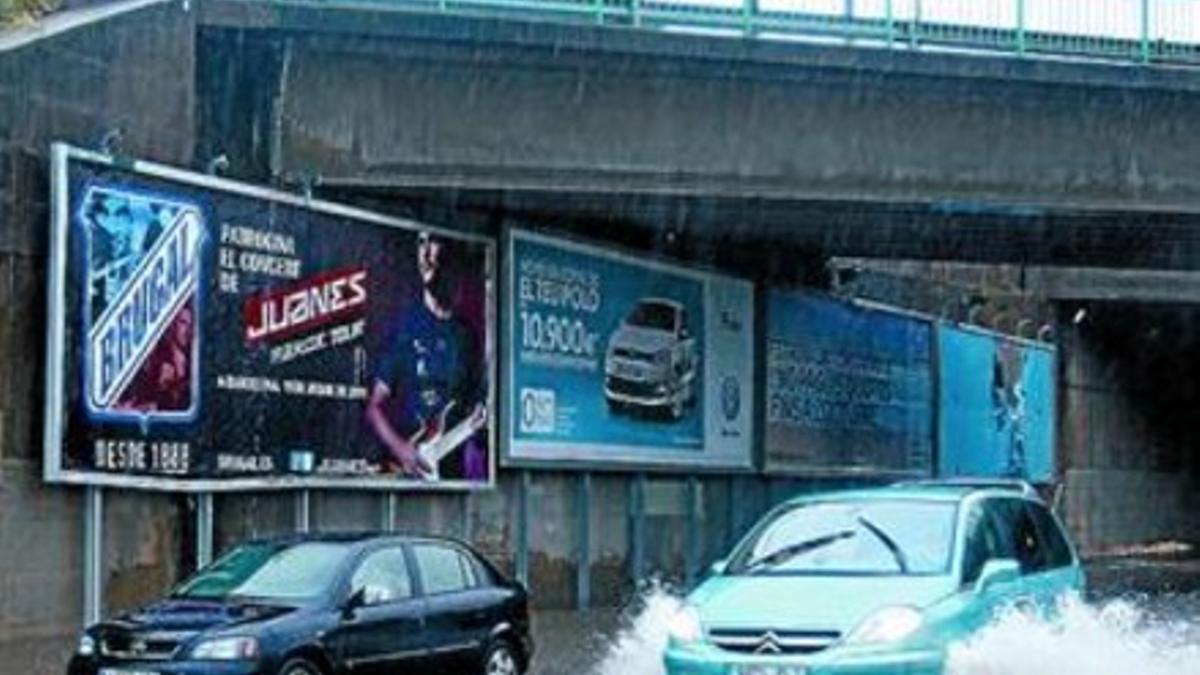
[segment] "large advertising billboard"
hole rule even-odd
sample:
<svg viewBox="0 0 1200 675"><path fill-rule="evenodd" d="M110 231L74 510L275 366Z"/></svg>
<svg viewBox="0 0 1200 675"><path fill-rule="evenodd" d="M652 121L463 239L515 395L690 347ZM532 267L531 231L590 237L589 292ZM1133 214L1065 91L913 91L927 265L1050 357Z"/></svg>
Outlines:
<svg viewBox="0 0 1200 675"><path fill-rule="evenodd" d="M990 476L1019 478L1040 482L1054 478L1055 356L1054 348L978 331L938 326L940 420L939 437L939 476Z"/></svg>
<svg viewBox="0 0 1200 675"><path fill-rule="evenodd" d="M53 151L53 201L45 438L46 480L165 489L215 490L270 487L475 488L493 484L494 246L487 240L292 195L143 162L119 161L58 145Z"/></svg>
<svg viewBox="0 0 1200 675"><path fill-rule="evenodd" d="M867 306L796 292L772 291L767 298L765 470L776 473L913 475L926 477L932 473L933 440L933 404L932 329L929 321Z"/></svg>
<svg viewBox="0 0 1200 675"><path fill-rule="evenodd" d="M753 286L748 282L515 230L509 236L506 351L505 415L508 459L514 464L571 464L583 466L751 468L754 357Z"/></svg>

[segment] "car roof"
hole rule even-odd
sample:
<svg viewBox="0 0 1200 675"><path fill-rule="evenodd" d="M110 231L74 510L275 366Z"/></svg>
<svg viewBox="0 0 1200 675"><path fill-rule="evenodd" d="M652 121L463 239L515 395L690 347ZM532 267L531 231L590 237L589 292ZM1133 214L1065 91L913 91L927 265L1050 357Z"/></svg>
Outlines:
<svg viewBox="0 0 1200 675"><path fill-rule="evenodd" d="M426 542L451 544L458 546L466 546L462 541L449 537L399 532L363 531L312 531L300 533L288 533L248 540L241 543L263 543L283 545L291 545L312 542L345 544L349 546L365 546L384 543L403 543Z"/></svg>
<svg viewBox="0 0 1200 675"><path fill-rule="evenodd" d="M788 500L785 504L796 504L835 501L932 501L956 503L973 496L1019 498L1034 501L1040 501L1035 490L1025 482L999 480L927 480L903 482L875 487L850 489L802 495Z"/></svg>

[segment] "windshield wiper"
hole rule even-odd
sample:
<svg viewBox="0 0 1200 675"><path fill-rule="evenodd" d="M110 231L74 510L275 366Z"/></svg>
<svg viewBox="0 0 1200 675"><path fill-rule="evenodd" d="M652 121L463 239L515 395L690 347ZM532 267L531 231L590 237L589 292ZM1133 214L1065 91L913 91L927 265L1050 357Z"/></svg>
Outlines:
<svg viewBox="0 0 1200 675"><path fill-rule="evenodd" d="M901 572L905 575L909 573L907 557L903 551L891 536L871 521L862 516L857 516L856 520L884 544L890 551Z"/></svg>
<svg viewBox="0 0 1200 675"><path fill-rule="evenodd" d="M856 536L855 532L851 530L844 530L796 543L779 549L771 553L751 561L742 567L742 573L751 574L766 566L776 566L799 555L830 545L838 541Z"/></svg>

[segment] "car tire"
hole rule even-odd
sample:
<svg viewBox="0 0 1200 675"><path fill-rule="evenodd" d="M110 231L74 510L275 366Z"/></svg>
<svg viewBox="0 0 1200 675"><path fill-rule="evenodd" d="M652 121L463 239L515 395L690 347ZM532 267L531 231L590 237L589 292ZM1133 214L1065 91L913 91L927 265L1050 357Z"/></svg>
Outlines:
<svg viewBox="0 0 1200 675"><path fill-rule="evenodd" d="M279 671L279 675L324 675L321 669L306 659L301 657L296 657L287 660Z"/></svg>
<svg viewBox="0 0 1200 675"><path fill-rule="evenodd" d="M485 654L482 669L482 675L521 675L522 671L520 661L517 653L510 642L503 638L499 638L491 644Z"/></svg>

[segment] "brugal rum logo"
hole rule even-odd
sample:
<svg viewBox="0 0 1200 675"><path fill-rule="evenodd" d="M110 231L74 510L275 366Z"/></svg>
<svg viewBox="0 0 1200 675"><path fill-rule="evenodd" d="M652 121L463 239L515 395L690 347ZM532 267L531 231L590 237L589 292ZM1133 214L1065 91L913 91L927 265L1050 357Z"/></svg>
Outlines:
<svg viewBox="0 0 1200 675"><path fill-rule="evenodd" d="M84 397L90 418L146 424L155 421L179 422L194 419L199 403L199 329L201 252L206 233L202 212L195 205L119 188L92 186L86 191L76 215L85 237L84 286Z"/></svg>

